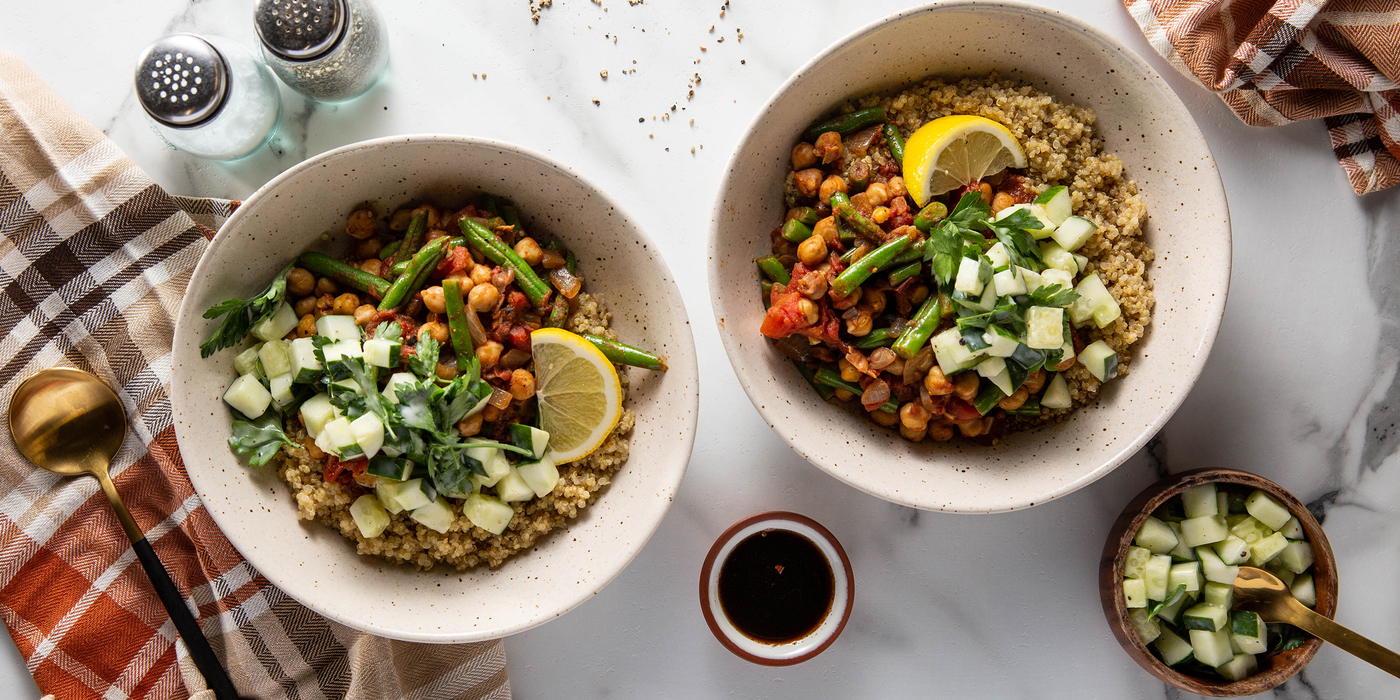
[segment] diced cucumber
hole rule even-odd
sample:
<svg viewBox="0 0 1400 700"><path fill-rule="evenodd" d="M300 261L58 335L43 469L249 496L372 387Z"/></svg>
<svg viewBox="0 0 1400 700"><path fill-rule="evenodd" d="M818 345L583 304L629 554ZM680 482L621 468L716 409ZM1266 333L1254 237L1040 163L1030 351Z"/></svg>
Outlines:
<svg viewBox="0 0 1400 700"><path fill-rule="evenodd" d="M314 439L318 437L327 423L334 419L335 410L327 394L319 393L314 395L301 404L300 413L303 423L309 435Z"/></svg>
<svg viewBox="0 0 1400 700"><path fill-rule="evenodd" d="M1219 510L1216 486L1213 482L1185 489L1181 495L1185 517L1188 519L1206 516L1225 515Z"/></svg>
<svg viewBox="0 0 1400 700"><path fill-rule="evenodd" d="M935 336L931 344L933 348L936 360L940 368L945 374L950 376L955 373L968 369L976 365L982 355L969 351L962 341L960 332L955 328L950 328Z"/></svg>
<svg viewBox="0 0 1400 700"><path fill-rule="evenodd" d="M1169 554L1177 562L1195 561L1197 558L1191 547L1187 546L1182 536L1181 530L1179 522L1166 521L1169 526L1178 539L1178 543Z"/></svg>
<svg viewBox="0 0 1400 700"><path fill-rule="evenodd" d="M1290 517L1289 521L1281 528L1277 530L1291 540L1306 540L1305 532L1299 521L1296 517Z"/></svg>
<svg viewBox="0 0 1400 700"><path fill-rule="evenodd" d="M1033 203L1042 207L1051 223L1057 227L1070 217L1072 213L1071 206L1071 197L1066 186L1054 186L1048 188L1037 197Z"/></svg>
<svg viewBox="0 0 1400 700"><path fill-rule="evenodd" d="M266 411L272 400L272 396L255 375L245 374L234 380L223 396L224 401L249 419L255 419L259 417Z"/></svg>
<svg viewBox="0 0 1400 700"><path fill-rule="evenodd" d="M1192 599L1183 592L1158 610L1157 616L1166 621L1173 624L1177 623L1182 608L1191 604Z"/></svg>
<svg viewBox="0 0 1400 700"><path fill-rule="evenodd" d="M507 527L514 515L514 509L498 499L481 494L471 494L466 500L463 507L463 512L472 524L495 535L501 534Z"/></svg>
<svg viewBox="0 0 1400 700"><path fill-rule="evenodd" d="M423 478L417 478L401 482L378 482L376 489L382 488L399 507L399 509L412 511L431 503L436 498L436 494L430 485Z"/></svg>
<svg viewBox="0 0 1400 700"><path fill-rule="evenodd" d="M1161 634L1161 628L1155 617L1150 615L1148 610L1143 608L1129 610L1129 620L1142 643L1146 645L1151 643Z"/></svg>
<svg viewBox="0 0 1400 700"><path fill-rule="evenodd" d="M337 391L347 391L356 394L363 394L361 387L353 378L346 378L331 383L333 393Z"/></svg>
<svg viewBox="0 0 1400 700"><path fill-rule="evenodd" d="M355 440L364 456L371 458L378 454L384 440L384 426L381 420L373 413L365 413L349 424Z"/></svg>
<svg viewBox="0 0 1400 700"><path fill-rule="evenodd" d="M1045 350L1058 349L1064 343L1063 330L1064 309L1055 307L1031 307L1026 311L1027 333L1027 346L1033 349Z"/></svg>
<svg viewBox="0 0 1400 700"><path fill-rule="evenodd" d="M1284 567L1296 574L1303 574L1314 562L1314 555L1310 544L1306 542L1290 542L1280 554L1279 559ZM1280 532L1276 534L1282 535L1284 533Z"/></svg>
<svg viewBox="0 0 1400 700"><path fill-rule="evenodd" d="M1089 264L1089 259L1085 256L1074 252L1074 257L1078 266L1079 273L1082 273L1086 271Z"/></svg>
<svg viewBox="0 0 1400 700"><path fill-rule="evenodd" d="M1230 634L1228 630L1210 631L1193 629L1188 632L1194 657L1200 662L1213 667L1218 667L1232 660L1234 655L1230 645Z"/></svg>
<svg viewBox="0 0 1400 700"><path fill-rule="evenodd" d="M1048 238L1056 227L1056 223L1042 205L1031 203L1018 203L1003 209L994 216L994 220L1000 220L1008 217L1018 211L1027 211L1040 222L1041 228L1024 229L1036 239Z"/></svg>
<svg viewBox="0 0 1400 700"><path fill-rule="evenodd" d="M1222 516L1227 516L1228 512L1228 507L1229 497L1226 492L1217 490L1216 495L1216 513Z"/></svg>
<svg viewBox="0 0 1400 700"><path fill-rule="evenodd" d="M362 452L349 420L343 416L330 421L325 425L323 432L326 438L326 443L333 449L329 450L342 458L351 458L360 456Z"/></svg>
<svg viewBox="0 0 1400 700"><path fill-rule="evenodd" d="M370 457L367 473L383 479L389 479L395 481L406 481L411 477L414 467L414 463L408 459L392 457L382 454Z"/></svg>
<svg viewBox="0 0 1400 700"><path fill-rule="evenodd" d="M559 473L552 457L542 456L538 461L520 464L517 468L517 472L537 497L543 497L553 491L559 480Z"/></svg>
<svg viewBox="0 0 1400 700"><path fill-rule="evenodd" d="M345 357L354 357L358 358L364 356L364 352L360 343L358 340L342 340L323 346L322 351L327 363L335 362ZM324 316L321 318L328 318Z"/></svg>
<svg viewBox="0 0 1400 700"><path fill-rule="evenodd" d="M295 400L295 396L291 390L292 384L292 378L290 374L284 373L269 378L269 390L273 400L279 407L284 406Z"/></svg>
<svg viewBox="0 0 1400 700"><path fill-rule="evenodd" d="M509 428L512 444L523 449L532 450L533 458L537 460L543 457L548 445L549 433L533 426L518 424L511 424Z"/></svg>
<svg viewBox="0 0 1400 700"><path fill-rule="evenodd" d="M1183 562L1170 566L1167 588L1168 591L1172 591L1184 584L1186 593L1197 593L1201 590L1202 580L1199 562Z"/></svg>
<svg viewBox="0 0 1400 700"><path fill-rule="evenodd" d="M417 379L413 374L405 372L396 372L390 376L381 394L397 404L396 386L410 384L417 384Z"/></svg>
<svg viewBox="0 0 1400 700"><path fill-rule="evenodd" d="M1146 608L1148 604L1146 592L1145 583L1142 579L1125 579L1123 582L1123 588L1125 603L1126 607L1130 609L1139 608Z"/></svg>
<svg viewBox="0 0 1400 700"><path fill-rule="evenodd" d="M1153 647L1159 652L1164 663L1169 666L1173 666L1182 662L1191 657L1193 652L1193 646L1168 629L1160 629L1160 633L1153 643Z"/></svg>
<svg viewBox="0 0 1400 700"><path fill-rule="evenodd" d="M480 485L488 487L493 486L510 472L510 465L500 448L490 447L475 447L464 450L465 455L480 462L487 474L485 479L480 480ZM479 439L469 439L467 443L483 441Z"/></svg>
<svg viewBox="0 0 1400 700"><path fill-rule="evenodd" d="M1055 230L1052 235L1056 243L1068 251L1073 252L1082 247L1097 230L1097 225L1082 217L1070 216L1061 223Z"/></svg>
<svg viewBox="0 0 1400 700"><path fill-rule="evenodd" d="M1229 617L1227 609L1208 603L1202 603L1191 607L1183 612L1182 623L1185 629L1192 630L1202 630L1213 632L1226 629Z"/></svg>
<svg viewBox="0 0 1400 700"><path fill-rule="evenodd" d="M1071 408L1072 402L1068 390L1066 381L1062 373L1055 373L1049 382L1041 398L1041 405L1046 408L1057 409Z"/></svg>
<svg viewBox="0 0 1400 700"><path fill-rule="evenodd" d="M1232 659L1216 668L1216 672L1228 680L1235 681L1240 681L1256 672L1258 668L1257 658L1253 654L1245 653L1236 653Z"/></svg>
<svg viewBox="0 0 1400 700"><path fill-rule="evenodd" d="M1203 598L1204 602L1216 605L1226 610L1233 609L1233 585L1211 581L1209 581L1203 585Z"/></svg>
<svg viewBox="0 0 1400 700"><path fill-rule="evenodd" d="M428 504L412 510L409 515L415 521L435 531L445 534L450 528L456 517L451 505L445 498L440 496Z"/></svg>
<svg viewBox="0 0 1400 700"><path fill-rule="evenodd" d="M1268 635L1266 626L1260 615L1256 612L1242 611L1234 611L1231 615L1231 633L1232 641L1239 647L1242 652L1250 654L1259 654L1266 653L1268 649L1267 639Z"/></svg>
<svg viewBox="0 0 1400 700"><path fill-rule="evenodd" d="M239 375L258 375L261 373L259 367L259 352L261 348L261 344L257 344L237 354L234 359L234 368Z"/></svg>
<svg viewBox="0 0 1400 700"><path fill-rule="evenodd" d="M983 291L985 286L981 276L982 270L982 261L966 257L961 259L954 283L955 290L970 295L980 295Z"/></svg>
<svg viewBox="0 0 1400 700"><path fill-rule="evenodd" d="M371 539L379 537L390 523L390 515L382 505L376 496L372 494L365 494L356 499L352 504L349 509L353 519L362 536L367 539Z"/></svg>
<svg viewBox="0 0 1400 700"><path fill-rule="evenodd" d="M1013 336L1007 331L996 325L991 325L983 335L983 339L989 346L982 351L988 356L1005 358L1012 356L1019 345L1019 340Z"/></svg>
<svg viewBox="0 0 1400 700"><path fill-rule="evenodd" d="M381 338L372 338L364 342L363 349L366 362L374 366L385 368L394 368L400 365L402 342L395 340L389 340Z"/></svg>
<svg viewBox="0 0 1400 700"><path fill-rule="evenodd" d="M1279 557L1277 557L1264 565L1265 570L1273 574L1278 578L1286 585L1291 585L1297 575L1282 564Z"/></svg>
<svg viewBox="0 0 1400 700"><path fill-rule="evenodd" d="M282 301L272 316L254 325L251 330L252 334L261 340L268 341L281 339L297 327L299 320L291 306Z"/></svg>
<svg viewBox="0 0 1400 700"><path fill-rule="evenodd" d="M1308 607L1312 608L1316 606L1316 592L1313 574L1302 574L1297 576L1290 586L1290 590L1293 595L1299 602Z"/></svg>
<svg viewBox="0 0 1400 700"><path fill-rule="evenodd" d="M1291 513L1281 504L1261 490L1255 490L1246 499L1245 506L1248 513L1268 527L1276 531L1282 529L1292 517Z"/></svg>
<svg viewBox="0 0 1400 700"><path fill-rule="evenodd" d="M1134 546L1129 546L1125 559L1124 572L1125 578L1129 578L1140 579L1145 577L1146 569L1146 565L1152 556L1152 552L1145 548Z"/></svg>
<svg viewBox="0 0 1400 700"><path fill-rule="evenodd" d="M516 469L512 467L506 475L497 481L495 488L497 496L502 501L507 503L529 501L535 497L534 492L520 475Z"/></svg>
<svg viewBox="0 0 1400 700"><path fill-rule="evenodd" d="M999 269L1009 265L1009 258L1005 246L1001 242L997 242L988 249L985 254L990 261L994 269Z"/></svg>
<svg viewBox="0 0 1400 700"><path fill-rule="evenodd" d="M1154 554L1163 555L1169 553L1177 544L1177 539L1171 528L1167 524L1153 516L1148 516L1140 527L1135 537L1135 542L1138 546L1148 549ZM1163 598L1155 598L1159 601Z"/></svg>
<svg viewBox="0 0 1400 700"><path fill-rule="evenodd" d="M1041 257L1048 269L1052 269L1070 275L1070 279L1079 272L1078 264L1072 253L1068 251L1053 241L1044 241L1039 246ZM1063 283L1065 289L1071 288L1071 283ZM1057 281L1045 281L1045 283L1060 283Z"/></svg>
<svg viewBox="0 0 1400 700"><path fill-rule="evenodd" d="M1019 268L1014 268L1001 271L994 274L993 281L998 296L1022 295L1027 293L1026 283L1020 273Z"/></svg>
<svg viewBox="0 0 1400 700"><path fill-rule="evenodd" d="M1274 531L1252 516L1245 516L1236 524L1230 527L1230 533L1251 546L1267 536L1274 534Z"/></svg>
<svg viewBox="0 0 1400 700"><path fill-rule="evenodd" d="M1195 549L1202 566L1202 571L1206 580L1209 581L1232 586L1238 575L1238 566L1227 566L1211 547L1202 546Z"/></svg>
<svg viewBox="0 0 1400 700"><path fill-rule="evenodd" d="M1033 292L1043 284L1042 277L1040 273L1028 269L1018 268L1027 288L1028 293Z"/></svg>
<svg viewBox="0 0 1400 700"><path fill-rule="evenodd" d="M1077 359L1090 373L1102 383L1117 377L1118 357L1116 352L1102 340L1098 340L1084 348Z"/></svg>
<svg viewBox="0 0 1400 700"><path fill-rule="evenodd" d="M291 368L288 354L289 344L286 340L274 339L263 343L259 350L258 356L266 376L270 377L289 373Z"/></svg>
<svg viewBox="0 0 1400 700"><path fill-rule="evenodd" d="M1194 547L1210 544L1224 540L1229 534L1228 528L1224 518L1218 514L1184 520L1181 524L1183 536L1187 546Z"/></svg>
<svg viewBox="0 0 1400 700"><path fill-rule="evenodd" d="M358 345L362 337L360 328L356 323L354 317L350 315L324 315L316 320L317 334L330 338L334 341L354 340Z"/></svg>
<svg viewBox="0 0 1400 700"><path fill-rule="evenodd" d="M1121 315L1121 308L1096 272L1085 276L1075 287L1075 291L1081 296L1069 306L1070 320L1077 326L1081 326L1093 319L1097 327L1103 328Z"/></svg>
<svg viewBox="0 0 1400 700"><path fill-rule="evenodd" d="M1010 375L1008 371L1003 371L986 379L996 386L1003 394L1008 396L1014 392ZM1002 359L1000 358L992 358L995 359Z"/></svg>
<svg viewBox="0 0 1400 700"><path fill-rule="evenodd" d="M1270 561L1280 554L1288 545L1287 539L1280 533L1274 533L1250 545L1251 554L1250 565L1258 567Z"/></svg>
<svg viewBox="0 0 1400 700"><path fill-rule="evenodd" d="M387 480L379 480L375 487L375 494L386 511L391 514L402 513L403 509L395 498L391 490L391 482Z"/></svg>
<svg viewBox="0 0 1400 700"><path fill-rule="evenodd" d="M1144 578L1148 599L1158 601L1164 601L1168 593L1168 580L1170 575L1171 561L1170 557L1164 554L1151 556L1146 566Z"/></svg>
<svg viewBox="0 0 1400 700"><path fill-rule="evenodd" d="M1074 289L1073 274L1067 271L1056 269L1048 268L1041 273L1041 284L1044 286L1057 285L1063 290L1069 290Z"/></svg>
<svg viewBox="0 0 1400 700"><path fill-rule="evenodd" d="M293 340L289 345L289 353L290 371L295 383L310 383L315 381L322 371L322 364L316 359L314 341L310 336Z"/></svg>

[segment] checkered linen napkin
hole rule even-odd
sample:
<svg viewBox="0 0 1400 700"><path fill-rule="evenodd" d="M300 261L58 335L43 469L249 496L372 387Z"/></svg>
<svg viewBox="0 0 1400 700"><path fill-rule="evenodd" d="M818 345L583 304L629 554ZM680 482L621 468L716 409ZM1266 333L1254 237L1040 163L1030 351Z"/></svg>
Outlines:
<svg viewBox="0 0 1400 700"><path fill-rule="evenodd" d="M1398 0L1234 0L1230 3L1199 0L1122 0L1154 48L1183 73L1219 94L1240 119L1253 126L1275 126L1306 119L1325 118L1333 149L1357 195L1400 185L1400 16Z"/></svg>
<svg viewBox="0 0 1400 700"><path fill-rule="evenodd" d="M0 406L7 406L20 381L45 367L72 365L93 372L114 386L132 420L125 444L111 468L116 485L244 697L313 700L344 698L510 699L502 643L445 646L402 643L362 634L316 615L268 583L224 538L193 491L177 450L168 392L174 319L190 276L211 235L238 203L169 196L96 129L72 111L17 58L0 51L0 369ZM182 699L203 689L197 673L186 687L179 660L188 655L93 478L62 479L27 464L5 429L0 440L0 613L40 688L61 700Z"/></svg>

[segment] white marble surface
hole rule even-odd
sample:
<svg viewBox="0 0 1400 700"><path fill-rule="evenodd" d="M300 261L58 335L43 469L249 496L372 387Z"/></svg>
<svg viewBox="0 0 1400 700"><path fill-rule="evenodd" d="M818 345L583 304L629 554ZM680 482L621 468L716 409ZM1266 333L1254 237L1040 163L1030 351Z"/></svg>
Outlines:
<svg viewBox="0 0 1400 700"><path fill-rule="evenodd" d="M736 383L712 325L703 262L706 228L718 178L739 133L773 89L812 55L850 30L910 4L905 0L791 2L736 0L721 19L720 0L702 3L559 0L532 25L526 0L463 3L444 0L379 0L391 26L391 76L358 101L338 106L312 105L284 89L283 137L275 148L233 165L204 162L165 150L140 117L130 84L132 62L148 41L173 30L222 34L252 45L249 0L143 0L139 2L7 3L0 46L22 58L172 193L240 198L299 159L356 140L398 133L437 131L492 136L543 150L574 165L625 201L658 240L683 290L696 335L704 386L698 439L690 471L667 521L631 567L593 600L563 618L507 641L512 684L518 698L908 697L1181 698L1133 664L1110 635L1099 608L1095 575L1102 540L1121 504L1163 472L1210 466L1246 468L1278 481L1322 512L1341 570L1340 622L1400 649L1400 456L1400 190L1358 198L1351 193L1318 122L1262 131L1241 125L1218 100L1174 72L1152 52L1118 2L1047 0L1117 35L1163 73L1196 117L1221 166L1234 220L1235 268L1224 325L1203 378L1157 442L1107 477L1072 496L1023 512L988 517L917 513L856 492L802 462L764 426ZM820 520L842 540L856 567L857 593L852 622L834 646L814 661L787 670L752 666L730 655L707 633L696 598L697 573L708 545L730 522L767 509L792 509ZM1328 647L1302 675L1270 694L1280 698L1395 698L1400 682ZM37 695L17 653L7 640L0 655L0 698ZM685 98L696 71L703 81Z"/></svg>

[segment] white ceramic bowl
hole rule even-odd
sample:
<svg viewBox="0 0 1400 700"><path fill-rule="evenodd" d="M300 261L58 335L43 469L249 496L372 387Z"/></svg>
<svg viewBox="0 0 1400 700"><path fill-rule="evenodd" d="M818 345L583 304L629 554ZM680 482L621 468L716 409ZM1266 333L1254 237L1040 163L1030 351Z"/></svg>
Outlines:
<svg viewBox="0 0 1400 700"><path fill-rule="evenodd" d="M455 643L502 637L556 618L591 597L624 569L659 525L684 474L691 451L697 415L697 370L692 339L680 294L654 243L622 206L571 169L540 154L492 140L434 135L390 137L346 146L302 162L260 188L224 225L197 267L180 312L174 342L173 406L179 443L194 488L225 535L261 574L309 608L348 626L385 637L426 642ZM427 572L356 554L354 543L322 524L299 521L288 488L269 467L251 469L229 451L230 413L219 397L233 376L231 349L201 361L198 346L216 325L200 316L213 302L257 293L286 262L318 242L323 232L343 231L346 215L362 202L375 202L381 212L423 198L454 205L480 190L511 198L531 228L558 235L580 257L589 291L603 294L614 316L613 326L626 341L668 356L670 370L662 374L632 369L628 407L637 413L630 457L596 501L567 526L493 570L483 567L463 572L445 566Z"/></svg>
<svg viewBox="0 0 1400 700"><path fill-rule="evenodd" d="M1074 491L1103 476L1147 443L1181 404L1202 369L1221 320L1229 284L1231 241L1225 194L1213 157L1189 113L1157 73L1129 49L1091 25L1056 11L1017 2L954 1L907 10L861 29L817 56L789 79L760 111L734 152L712 213L709 276L715 318L734 370L756 408L773 429L807 460L845 482L884 499L918 508L962 512L998 512L1033 506ZM856 414L826 404L758 331L763 315L754 258L769 253L769 231L783 220L782 182L789 167L789 151L807 125L849 97L910 84L927 77L984 76L994 71L1096 111L1106 150L1119 156L1149 205L1146 241L1157 253L1147 272L1157 296L1148 336L1135 346L1131 374L1106 386L1097 402L1060 425L1010 436L991 449L963 442L916 445Z"/></svg>

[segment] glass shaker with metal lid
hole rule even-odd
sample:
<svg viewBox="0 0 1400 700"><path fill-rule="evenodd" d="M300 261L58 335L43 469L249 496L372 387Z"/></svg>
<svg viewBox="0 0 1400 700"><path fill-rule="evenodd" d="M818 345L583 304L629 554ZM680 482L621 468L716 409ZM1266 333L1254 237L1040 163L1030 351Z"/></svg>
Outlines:
<svg viewBox="0 0 1400 700"><path fill-rule="evenodd" d="M331 102L349 100L365 92L381 77L388 63L387 37L379 16L368 0L258 0L255 12L255 25L260 41L264 58L275 74L293 89L315 100Z"/></svg>
<svg viewBox="0 0 1400 700"><path fill-rule="evenodd" d="M143 53L136 68L135 85L138 99L159 134L171 147L201 157L216 160L232 160L251 154L266 143L275 129L281 110L279 90L270 72L251 52L239 44L223 37L176 34L159 39Z"/></svg>

